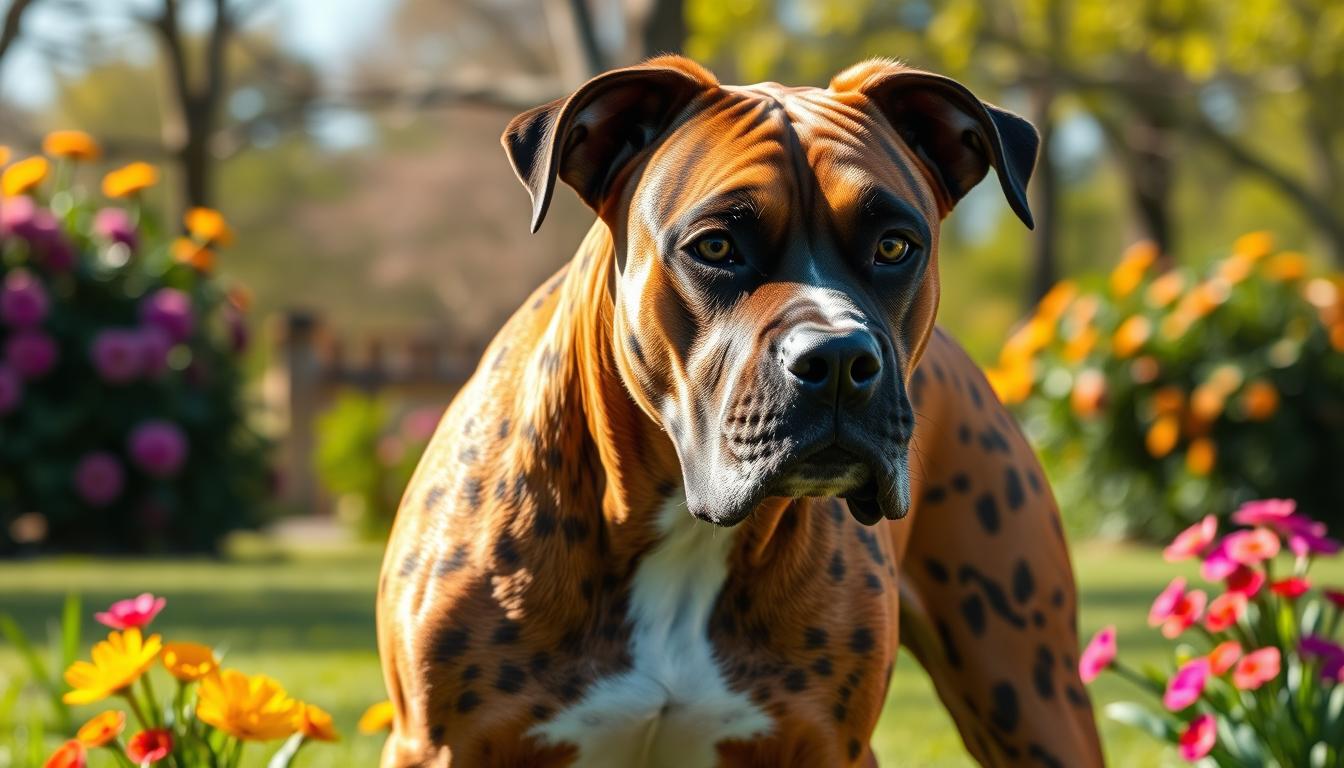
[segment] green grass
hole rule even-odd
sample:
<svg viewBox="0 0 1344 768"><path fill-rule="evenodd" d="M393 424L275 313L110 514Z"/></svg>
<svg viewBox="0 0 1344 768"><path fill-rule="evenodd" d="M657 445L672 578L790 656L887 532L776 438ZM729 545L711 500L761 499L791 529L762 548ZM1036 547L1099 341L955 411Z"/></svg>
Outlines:
<svg viewBox="0 0 1344 768"><path fill-rule="evenodd" d="M329 708L345 738L340 744L309 746L296 763L302 766L375 766L381 740L356 734L354 724L365 706L384 697L374 634L374 592L379 555L375 549L230 561L140 561L69 559L0 564L0 611L12 613L29 634L43 636L49 623L57 619L65 593L77 592L85 598L87 610L148 589L166 595L170 603L154 626L169 639L205 641L227 648L227 663L248 672L265 672L280 679L294 695ZM1190 571L1164 564L1155 551L1086 544L1074 552L1082 596L1079 626L1085 638L1105 623L1119 626L1121 652L1131 663L1164 662L1165 641L1143 625L1151 599L1173 575ZM906 656L894 675L891 695L873 741L883 766L965 766L971 764L922 671ZM1175 755L1139 733L1102 719L1101 725L1109 762L1115 765L1178 765ZM30 693L21 700L13 723L0 718L0 766L27 766L28 723L41 714L44 700ZM1097 705L1135 694L1124 682L1106 676L1092 689ZM0 695L23 669L14 649L0 644ZM1322 583L1344 583L1344 563L1319 564L1313 574ZM252 766L263 765L262 750L252 746ZM79 709L77 719L97 713L98 707ZM85 641L95 638L96 628L85 624ZM56 745L59 738L49 733L45 749ZM159 691L167 690L167 678L159 680Z"/></svg>

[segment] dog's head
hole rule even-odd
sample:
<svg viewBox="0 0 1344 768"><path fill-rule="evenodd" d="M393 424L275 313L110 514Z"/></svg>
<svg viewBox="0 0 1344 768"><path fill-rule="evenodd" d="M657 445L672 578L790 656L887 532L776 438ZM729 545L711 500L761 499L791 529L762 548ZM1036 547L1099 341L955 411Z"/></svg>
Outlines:
<svg viewBox="0 0 1344 768"><path fill-rule="evenodd" d="M739 522L768 496L843 496L861 523L903 517L909 506L907 451L915 420L905 384L933 328L939 293L937 254L940 220L993 167L1012 210L1031 227L1025 192L1039 141L1029 122L982 102L953 80L886 61L864 62L836 76L827 89L719 85L710 73L684 58L664 57L596 77L570 96L521 115L511 122L502 141L533 202L532 230L541 224L558 177L573 187L611 228L618 265L614 330L616 364L632 396L670 435L680 458L690 512L722 526Z"/></svg>

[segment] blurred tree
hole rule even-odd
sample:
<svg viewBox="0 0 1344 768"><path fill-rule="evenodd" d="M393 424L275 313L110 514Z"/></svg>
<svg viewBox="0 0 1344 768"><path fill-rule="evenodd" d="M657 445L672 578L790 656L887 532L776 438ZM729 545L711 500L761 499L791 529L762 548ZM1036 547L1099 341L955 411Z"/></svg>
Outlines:
<svg viewBox="0 0 1344 768"><path fill-rule="evenodd" d="M12 0L0 24L0 60L1 62L13 43L20 33L23 16L28 7L32 4L33 0Z"/></svg>

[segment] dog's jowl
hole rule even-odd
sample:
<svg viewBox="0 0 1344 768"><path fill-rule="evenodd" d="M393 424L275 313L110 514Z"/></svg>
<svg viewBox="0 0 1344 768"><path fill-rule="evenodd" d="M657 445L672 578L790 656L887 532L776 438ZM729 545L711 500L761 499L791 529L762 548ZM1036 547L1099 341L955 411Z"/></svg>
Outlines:
<svg viewBox="0 0 1344 768"><path fill-rule="evenodd" d="M378 608L380 650L396 718L383 766L875 766L869 745L901 642L926 668L973 758L986 765L1092 766L1101 762L1091 707L1077 676L1073 578L1052 497L1033 454L975 365L937 328L939 224L968 190L992 172L1011 208L1030 226L1025 190L1038 149L1036 133L1025 120L979 100L957 82L887 61L864 62L838 75L826 89L720 85L708 71L683 58L667 57L601 75L566 98L516 117L502 139L509 159L532 199L532 228L540 227L559 181L574 188L598 217L572 261L530 297L501 331L447 414L405 497L382 570Z"/></svg>

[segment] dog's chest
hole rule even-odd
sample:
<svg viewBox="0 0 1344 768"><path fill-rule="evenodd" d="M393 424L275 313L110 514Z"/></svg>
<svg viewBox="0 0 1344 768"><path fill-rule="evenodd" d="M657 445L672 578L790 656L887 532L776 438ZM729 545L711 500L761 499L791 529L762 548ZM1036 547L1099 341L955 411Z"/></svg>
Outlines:
<svg viewBox="0 0 1344 768"><path fill-rule="evenodd" d="M727 573L727 560L733 541L732 532L694 519L686 510L684 497L677 491L665 502L658 519L663 539L639 562L632 582L629 609L632 665L627 671L594 682L576 704L533 728L533 734L552 742L565 742L578 745L577 767L675 766L679 768L697 768L716 764L715 745L723 740L748 738L771 730L771 719L744 694L728 689L707 634L708 621Z"/></svg>

